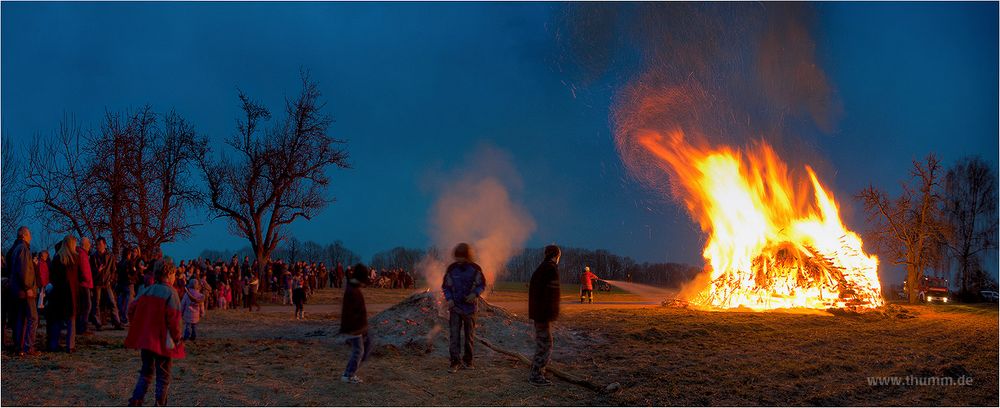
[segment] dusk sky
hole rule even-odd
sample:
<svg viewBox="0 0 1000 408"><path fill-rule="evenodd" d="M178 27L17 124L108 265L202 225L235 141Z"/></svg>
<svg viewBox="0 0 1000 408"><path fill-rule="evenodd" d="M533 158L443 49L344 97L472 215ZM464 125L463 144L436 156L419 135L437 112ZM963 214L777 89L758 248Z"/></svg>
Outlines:
<svg viewBox="0 0 1000 408"><path fill-rule="evenodd" d="M124 110L150 103L159 113L175 108L218 148L234 131L238 113L237 86L278 112L285 98L298 92L298 68L306 68L319 83L334 121L331 134L347 141L353 169L332 170L329 193L338 200L313 219L295 222L289 230L296 237L325 244L339 239L364 258L393 246L424 247L430 244L428 221L434 200L433 179L453 171L484 145L508 152L523 184L512 192L538 224L527 245L538 246L553 242L574 247L602 248L643 261L701 264L702 233L681 208L636 183L624 169L614 144L610 111L619 82L606 78L581 87L558 61L562 52L553 28L565 5L541 3L522 4L112 3L85 4L4 2L2 8L2 132L19 140L53 133L64 112L73 114L87 127L96 128L105 110ZM961 157L978 153L996 168L998 152L998 3L815 3L816 56L843 110L829 133L809 136L815 152L833 172L819 175L834 191L848 226L859 232L867 227L855 194L870 183L898 193L898 182L907 176L911 161L934 151L948 166ZM196 257L203 249L239 249L248 243L228 233L225 222L197 213L200 225L188 240L167 245L163 250L176 258Z"/></svg>

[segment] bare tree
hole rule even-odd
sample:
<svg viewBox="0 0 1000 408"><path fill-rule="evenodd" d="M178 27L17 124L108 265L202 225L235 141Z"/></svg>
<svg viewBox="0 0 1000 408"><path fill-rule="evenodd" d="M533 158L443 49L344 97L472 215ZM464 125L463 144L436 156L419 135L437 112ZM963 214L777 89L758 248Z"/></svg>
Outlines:
<svg viewBox="0 0 1000 408"><path fill-rule="evenodd" d="M338 240L327 246L326 251L331 266L335 267L338 263L346 267L347 266L360 262L360 258L356 253L345 247L341 241Z"/></svg>
<svg viewBox="0 0 1000 408"><path fill-rule="evenodd" d="M269 260L272 252L284 237L283 228L299 218L309 219L332 200L325 192L329 179L326 173L331 167L348 168L348 154L337 146L344 142L327 134L332 118L322 112L325 105L320 101L321 94L315 82L311 81L307 73L301 72L302 88L297 98L286 101L284 117L275 127L267 131L262 129L263 122L271 118L270 110L254 101L241 91L239 97L244 116L237 122L237 132L227 144L235 151L237 157L234 161L223 154L215 161L201 160L201 167L207 184L210 207L215 217L228 219L231 231L248 239L259 263L264 264Z"/></svg>
<svg viewBox="0 0 1000 408"><path fill-rule="evenodd" d="M28 167L25 182L26 189L30 196L29 202L35 205L37 217L43 221L46 229L58 233L73 233L79 236L94 236L101 230L103 209L94 205L96 189L92 178L88 177L90 162L90 158L86 151L87 139L79 124L72 116L64 115L55 134L50 138L40 136L36 137L28 152Z"/></svg>
<svg viewBox="0 0 1000 408"><path fill-rule="evenodd" d="M963 296L975 293L984 285L985 274L981 273L983 256L991 249L997 248L998 221L997 175L989 165L979 157L969 157L960 161L948 170L944 178L944 212L950 227L950 233L944 242L957 266L956 276Z"/></svg>
<svg viewBox="0 0 1000 408"><path fill-rule="evenodd" d="M941 199L940 190L941 167L937 158L932 154L927 156L924 163L914 161L911 174L912 182L902 182L902 193L898 198L892 199L883 191L870 186L859 193L857 197L863 201L868 220L872 227L866 241L873 244L877 252L886 254L893 264L905 265L907 269L907 282L909 303L918 302L918 282L922 279L924 269L933 263L940 247L938 243L944 234L944 224L940 206Z"/></svg>
<svg viewBox="0 0 1000 408"><path fill-rule="evenodd" d="M187 236L195 225L188 221L186 210L201 201L201 194L190 174L191 166L201 161L207 150L207 141L197 135L193 127L173 110L163 117L162 128L158 127L157 118L148 106L137 114L132 121L136 144L131 152L133 157L126 169L129 191L127 226L129 234L146 254L163 244Z"/></svg>
<svg viewBox="0 0 1000 408"><path fill-rule="evenodd" d="M186 209L198 202L200 197L190 173L192 164L200 161L206 149L206 141L196 135L192 127L175 112L168 113L161 122L151 107L147 106L132 113L107 113L99 132L84 132L76 121L68 116L63 119L56 134L50 138L37 138L29 150L29 162L26 185L40 218L47 222L46 229L59 233L71 232L81 236L94 237L110 233L113 249L118 249L126 242L138 245L147 253L165 243L184 237L193 225L186 218Z"/></svg>
<svg viewBox="0 0 1000 408"><path fill-rule="evenodd" d="M0 205L2 212L0 235L0 241L5 245L14 239L16 230L24 222L27 205L24 193L24 165L21 152L15 146L12 140L5 134L2 138L2 145L0 145L0 174L2 174L2 185L0 185Z"/></svg>
<svg viewBox="0 0 1000 408"><path fill-rule="evenodd" d="M322 262L324 258L324 248L319 244L314 241L310 241L303 242L302 249L302 256L305 261L311 263L315 263Z"/></svg>

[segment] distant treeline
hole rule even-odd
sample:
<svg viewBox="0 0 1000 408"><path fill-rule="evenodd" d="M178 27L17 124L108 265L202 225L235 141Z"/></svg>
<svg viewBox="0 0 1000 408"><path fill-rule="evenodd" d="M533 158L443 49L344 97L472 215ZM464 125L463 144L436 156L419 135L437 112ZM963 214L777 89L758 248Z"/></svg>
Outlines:
<svg viewBox="0 0 1000 408"><path fill-rule="evenodd" d="M580 248L564 247L560 263L561 279L567 283L576 283L584 267L589 266L600 278L635 282L665 287L676 287L691 280L700 272L701 268L679 263L639 263L629 257L618 255L602 249L594 250ZM339 262L345 265L356 263L361 260L357 254L344 246L340 240L326 246L309 240L303 244L293 237L274 250L273 258L289 261L326 262L332 266ZM369 261L369 265L380 270L398 268L414 271L422 258L429 252L443 259L448 259L448 252L437 248L423 249L396 247L374 254ZM525 248L511 259L499 276L502 281L526 282L543 258L543 248ZM229 260L234 254L241 259L245 256L253 257L253 251L248 247L236 251L204 250L200 256L212 260Z"/></svg>

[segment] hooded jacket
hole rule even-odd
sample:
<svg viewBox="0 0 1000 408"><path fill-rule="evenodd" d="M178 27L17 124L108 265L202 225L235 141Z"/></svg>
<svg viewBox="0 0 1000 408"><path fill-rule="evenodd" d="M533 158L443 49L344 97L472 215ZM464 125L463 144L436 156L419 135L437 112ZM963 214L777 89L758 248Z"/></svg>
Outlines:
<svg viewBox="0 0 1000 408"><path fill-rule="evenodd" d="M139 291L135 300L128 307L128 312L130 325L125 341L125 347L149 351L165 357L181 358L185 356L184 345L181 341L181 315L180 302L177 292L170 286L160 283L156 283ZM172 339L175 345L172 349L167 347L166 340L168 336Z"/></svg>
<svg viewBox="0 0 1000 408"><path fill-rule="evenodd" d="M184 293L180 306L182 312L183 322L189 324L197 324L200 320L203 308L203 303L206 296L196 289L191 287L186 287Z"/></svg>

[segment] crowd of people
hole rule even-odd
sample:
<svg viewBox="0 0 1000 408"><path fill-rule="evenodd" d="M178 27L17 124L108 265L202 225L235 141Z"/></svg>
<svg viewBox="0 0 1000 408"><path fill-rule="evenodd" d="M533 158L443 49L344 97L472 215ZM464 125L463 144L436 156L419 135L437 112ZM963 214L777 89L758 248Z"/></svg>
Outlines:
<svg viewBox="0 0 1000 408"><path fill-rule="evenodd" d="M197 325L210 309L245 309L259 311L258 295L270 292L274 301L295 306L295 319L304 319L304 302L315 290L327 287L344 288L340 331L353 349L341 381L360 384L357 373L370 354L373 343L368 333L367 311L361 288L377 284L389 288L414 287L412 275L401 269L383 269L381 273L360 263L346 268L339 264L328 270L323 263L273 261L263 266L245 256L241 263L235 255L230 261L200 259L184 260L177 264L157 250L145 255L139 247L124 247L116 263L104 237L93 240L66 235L53 249L31 252L31 232L23 226L3 260L3 328L13 327L13 352L20 357L37 355L35 336L41 308L46 318L46 349L51 352L75 352L75 337L104 329L106 316L113 330L128 329L124 346L140 350L141 369L129 405L140 406L155 377L155 404L165 405L170 381L172 360L185 357L184 343L197 341ZM454 262L447 267L441 287L449 310L450 372L474 368L475 317L486 283L481 267L475 263L472 248L463 242L453 250ZM552 385L544 375L552 347L551 324L558 316L560 295L558 269L560 249L552 244L545 248L545 259L532 276L529 286L529 318L534 321L537 349L528 379L535 385ZM581 281L585 284L598 278L587 270Z"/></svg>
<svg viewBox="0 0 1000 408"><path fill-rule="evenodd" d="M129 324L128 306L133 303L139 292L156 283L152 265L164 255L157 250L143 252L139 246L123 246L116 258L105 239L67 236L51 249L32 250L30 229L21 226L15 241L3 257L3 329L12 331L13 343L9 348L17 355L39 355L35 341L41 315L45 319L46 339L43 348L48 351L75 352L77 336L86 336L105 329L124 330ZM234 255L229 261L200 258L180 261L174 268L176 276L172 284L182 306L183 338L193 340L197 338L197 324L211 309L239 309L260 310L261 297L270 302L295 306L294 319L305 319L305 301L318 289L343 287L354 266L345 267L340 263L328 268L324 262L314 262L274 260L263 266L246 255L241 261ZM413 288L415 283L411 274L401 268L365 269L372 286L388 288Z"/></svg>

